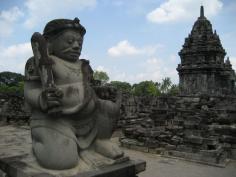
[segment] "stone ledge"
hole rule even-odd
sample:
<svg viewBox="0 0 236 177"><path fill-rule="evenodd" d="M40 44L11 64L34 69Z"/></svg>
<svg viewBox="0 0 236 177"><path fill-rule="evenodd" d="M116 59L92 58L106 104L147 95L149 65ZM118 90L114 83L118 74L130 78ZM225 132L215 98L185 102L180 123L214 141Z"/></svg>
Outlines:
<svg viewBox="0 0 236 177"><path fill-rule="evenodd" d="M161 156L169 158L174 158L183 160L192 162L199 163L212 166L220 167L225 168L228 163L231 160L229 159L225 159L219 162L217 162L215 157L208 157L201 154L187 152L173 151L167 151Z"/></svg>
<svg viewBox="0 0 236 177"><path fill-rule="evenodd" d="M59 177L57 176L64 177L116 177L136 177L137 174L145 170L146 166L146 162L140 160L134 161L130 160L126 162L121 163L112 165L97 169L85 172L79 173L73 175L69 175L70 173L68 169L68 176L65 169L63 172L64 176L60 174L60 171L58 171L59 176L55 174L57 170L54 170L54 174L50 173L51 172L46 172L41 169L42 170L29 169L32 168L27 166L29 165L25 163L20 160L26 157L24 155L22 156L17 156L9 158L0 159L0 171L2 175L6 174L11 177ZM0 177L4 177L2 176L0 175Z"/></svg>

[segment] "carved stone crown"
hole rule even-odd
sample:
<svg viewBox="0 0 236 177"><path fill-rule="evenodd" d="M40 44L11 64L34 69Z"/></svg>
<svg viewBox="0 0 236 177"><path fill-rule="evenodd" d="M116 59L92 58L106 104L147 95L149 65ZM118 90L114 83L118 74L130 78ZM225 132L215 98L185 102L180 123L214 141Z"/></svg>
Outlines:
<svg viewBox="0 0 236 177"><path fill-rule="evenodd" d="M57 34L62 31L66 29L75 29L79 31L82 36L84 36L86 32L86 29L80 24L80 20L76 17L74 20L66 19L56 19L49 22L47 24L44 29L43 36L46 38L48 38Z"/></svg>

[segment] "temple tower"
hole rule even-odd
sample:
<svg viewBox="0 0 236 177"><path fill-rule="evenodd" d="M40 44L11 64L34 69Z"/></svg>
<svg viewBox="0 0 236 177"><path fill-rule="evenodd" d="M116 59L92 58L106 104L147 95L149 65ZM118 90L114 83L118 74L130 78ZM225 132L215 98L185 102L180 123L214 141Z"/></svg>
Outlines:
<svg viewBox="0 0 236 177"><path fill-rule="evenodd" d="M204 15L204 9L201 5L200 12L200 16L194 24L191 32L185 40L183 47L179 53L182 62L178 65L177 70L179 73L179 79L180 91L181 95L193 95L208 94L212 95L233 94L235 90L235 73L230 62L228 57L224 62L224 60L226 53L222 45L216 30L213 32L211 23Z"/></svg>

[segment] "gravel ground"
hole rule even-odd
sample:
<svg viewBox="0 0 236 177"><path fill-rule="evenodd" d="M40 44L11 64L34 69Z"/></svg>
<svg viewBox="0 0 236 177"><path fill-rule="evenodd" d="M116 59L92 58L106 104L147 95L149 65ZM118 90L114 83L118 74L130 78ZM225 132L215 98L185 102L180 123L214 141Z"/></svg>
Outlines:
<svg viewBox="0 0 236 177"><path fill-rule="evenodd" d="M224 168L200 164L198 163L190 162L182 160L169 158L165 158L154 154L146 153L141 152L127 149L124 149L125 153L132 159L141 159L146 161L147 163L146 171L143 172L139 174L139 177L236 177L236 161L232 161Z"/></svg>

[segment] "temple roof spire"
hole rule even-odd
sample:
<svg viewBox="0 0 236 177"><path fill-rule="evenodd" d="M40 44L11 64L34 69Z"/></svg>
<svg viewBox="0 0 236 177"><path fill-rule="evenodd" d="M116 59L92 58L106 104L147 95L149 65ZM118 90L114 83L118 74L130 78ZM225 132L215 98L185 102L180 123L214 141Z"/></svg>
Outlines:
<svg viewBox="0 0 236 177"><path fill-rule="evenodd" d="M204 8L205 7L201 6L200 11L200 17L203 18L204 16Z"/></svg>

